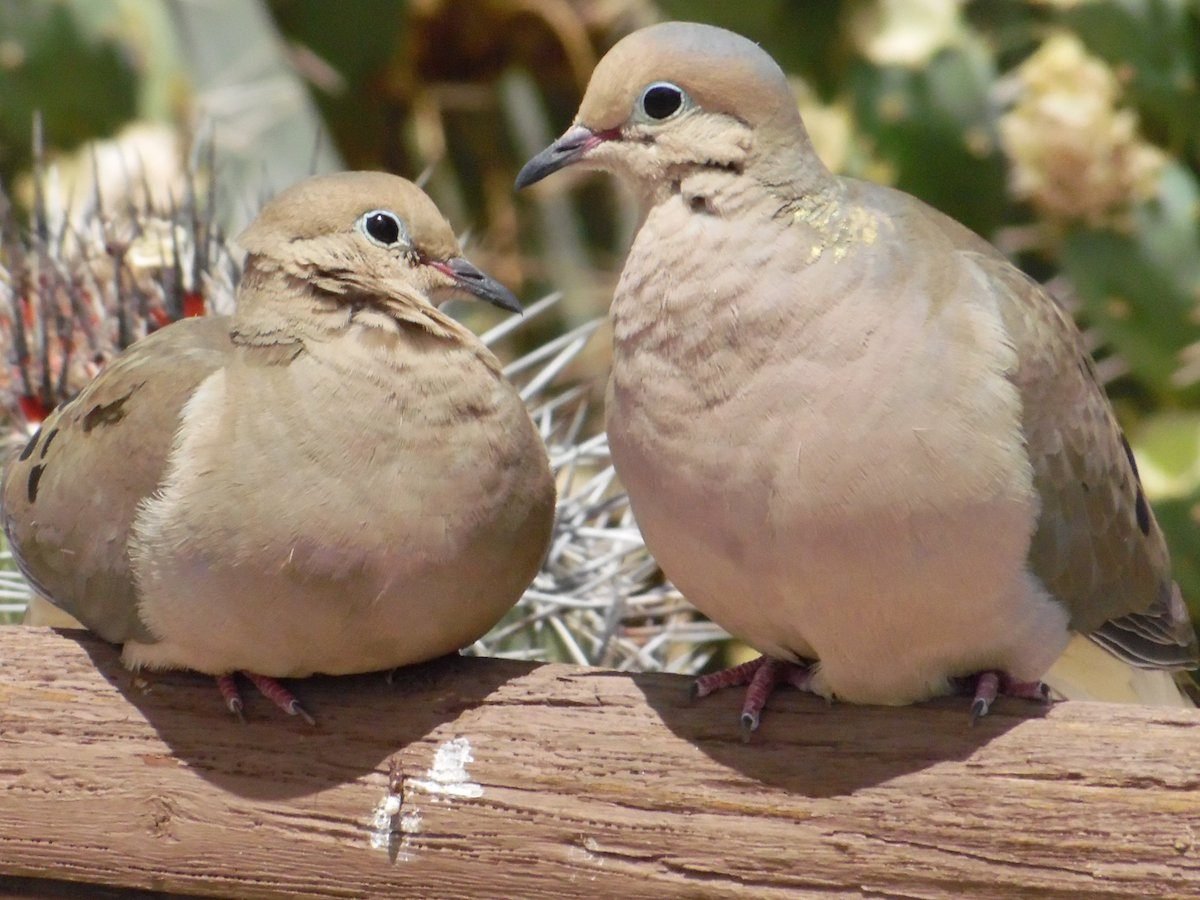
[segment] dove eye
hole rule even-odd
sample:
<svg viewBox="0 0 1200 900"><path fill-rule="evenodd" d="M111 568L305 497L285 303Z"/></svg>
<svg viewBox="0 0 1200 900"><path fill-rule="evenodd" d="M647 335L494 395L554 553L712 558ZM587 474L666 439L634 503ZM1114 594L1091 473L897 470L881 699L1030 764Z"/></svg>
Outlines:
<svg viewBox="0 0 1200 900"><path fill-rule="evenodd" d="M374 243L383 247L391 247L399 245L406 247L411 246L408 232L402 221L392 212L385 210L374 210L364 214L359 220L358 225L360 230Z"/></svg>
<svg viewBox="0 0 1200 900"><path fill-rule="evenodd" d="M673 84L666 82L657 82L650 85L643 91L639 103L641 110L648 118L660 121L668 119L683 107L686 96L680 88Z"/></svg>

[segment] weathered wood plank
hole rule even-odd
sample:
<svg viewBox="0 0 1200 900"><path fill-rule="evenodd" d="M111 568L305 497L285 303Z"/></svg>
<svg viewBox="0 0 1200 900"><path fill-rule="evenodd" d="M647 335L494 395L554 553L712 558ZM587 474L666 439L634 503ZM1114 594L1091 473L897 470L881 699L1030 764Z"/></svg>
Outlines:
<svg viewBox="0 0 1200 900"><path fill-rule="evenodd" d="M1045 710L1017 701L1003 702L979 727L968 727L965 701L902 709L835 707L797 693L776 697L753 743L740 741L735 693L691 704L682 677L471 659L445 660L399 673L392 685L380 675L300 681L296 690L319 719L315 729L285 717L251 694L244 726L226 715L210 680L184 673L135 677L120 668L114 649L83 633L14 627L0 629L0 877L73 881L168 892L267 897L293 892L311 896L771 896L797 891L916 896L1200 896L1200 712L1072 703ZM403 800L395 819L375 819L389 792Z"/></svg>

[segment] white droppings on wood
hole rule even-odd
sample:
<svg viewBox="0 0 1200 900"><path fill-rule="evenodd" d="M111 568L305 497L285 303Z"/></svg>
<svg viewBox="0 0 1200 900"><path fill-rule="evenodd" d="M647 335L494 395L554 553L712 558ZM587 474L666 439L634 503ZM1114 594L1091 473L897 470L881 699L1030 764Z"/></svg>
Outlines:
<svg viewBox="0 0 1200 900"><path fill-rule="evenodd" d="M373 849L390 850L395 836L397 820L402 808L402 798L388 791L372 813L370 831L370 844Z"/></svg>
<svg viewBox="0 0 1200 900"><path fill-rule="evenodd" d="M403 813L400 817L399 824L401 833L407 836L420 833L422 822L419 810L413 808Z"/></svg>
<svg viewBox="0 0 1200 900"><path fill-rule="evenodd" d="M408 851L412 849L411 836L420 833L422 824L419 810L410 803L405 803L402 795L388 791L372 813L370 829L370 846L374 849L386 851L393 863L398 860L409 861L414 858Z"/></svg>
<svg viewBox="0 0 1200 900"><path fill-rule="evenodd" d="M443 743L435 752L433 763L428 770L424 779L411 779L407 783L431 795L462 798L480 798L484 793L481 785L471 780L466 769L467 764L474 761L469 740L464 737L459 737Z"/></svg>
<svg viewBox="0 0 1200 900"><path fill-rule="evenodd" d="M421 834L421 811L417 809L404 810L400 816L400 833L404 835L404 846L408 847L408 841L409 835L417 834Z"/></svg>

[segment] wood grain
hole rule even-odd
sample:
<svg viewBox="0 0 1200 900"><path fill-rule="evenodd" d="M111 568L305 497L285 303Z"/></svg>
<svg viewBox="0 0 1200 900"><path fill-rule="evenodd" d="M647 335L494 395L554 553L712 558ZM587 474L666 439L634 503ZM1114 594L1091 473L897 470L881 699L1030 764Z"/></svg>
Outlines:
<svg viewBox="0 0 1200 900"><path fill-rule="evenodd" d="M783 896L798 893L917 897L1200 896L1200 712L1076 703L1046 707L1006 700L979 726L969 727L965 700L898 709L836 706L791 691L774 698L760 731L749 745L740 740L735 692L692 703L683 677L474 659L448 659L399 672L391 685L380 675L305 680L294 687L319 721L311 728L248 694L246 725L227 716L210 679L186 673L135 676L121 669L114 649L86 633L13 626L0 629L0 885L21 893L63 881L181 894L343 897ZM398 814L375 818L390 792Z"/></svg>

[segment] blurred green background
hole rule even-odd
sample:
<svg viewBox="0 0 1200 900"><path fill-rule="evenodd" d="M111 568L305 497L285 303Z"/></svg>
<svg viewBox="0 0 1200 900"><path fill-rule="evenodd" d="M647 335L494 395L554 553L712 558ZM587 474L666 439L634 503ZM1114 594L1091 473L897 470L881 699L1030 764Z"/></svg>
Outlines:
<svg viewBox="0 0 1200 900"><path fill-rule="evenodd" d="M249 219L263 195L314 170L375 167L428 178L427 188L457 228L471 231L471 257L529 299L556 288L568 295L546 335L603 312L635 221L635 210L610 179L568 174L517 198L510 187L521 162L567 127L595 60L627 31L668 17L728 26L760 42L794 78L797 98L819 151L832 169L909 190L980 232L1053 290L1085 329L1114 403L1137 451L1148 491L1173 549L1176 574L1200 619L1200 25L1198 0L669 0L355 0L207 0L0 0L0 177L23 223L31 203L35 111L40 113L47 160L55 162L61 203L87 193L88 178L107 177L80 149L97 138L118 149L125 180L169 186L195 162L188 150L202 142L215 148L215 214L230 233ZM603 380L607 352L601 339L576 364L575 378Z"/></svg>

